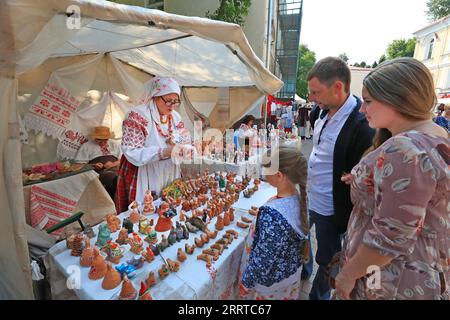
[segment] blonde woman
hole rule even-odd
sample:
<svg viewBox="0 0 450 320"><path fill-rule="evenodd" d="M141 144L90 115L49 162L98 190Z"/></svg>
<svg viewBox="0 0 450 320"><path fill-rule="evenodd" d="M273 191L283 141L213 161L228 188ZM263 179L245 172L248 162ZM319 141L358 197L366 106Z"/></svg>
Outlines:
<svg viewBox="0 0 450 320"><path fill-rule="evenodd" d="M277 189L277 196L269 200L265 205L260 208L256 222L251 228L251 232L248 236L239 277L241 281L240 286L240 298L245 299L271 299L275 300L292 299L298 299L300 294L300 278L304 256L308 257L308 248L306 248L306 241L308 233L307 200L306 188L307 174L307 162L299 148L282 146L270 156L270 163L263 169L267 182Z"/></svg>
<svg viewBox="0 0 450 320"><path fill-rule="evenodd" d="M363 92L364 103L361 109L368 119L370 126L379 130L374 147L352 171L351 175L344 176L342 180L351 184L351 195L354 206L349 222L341 271L335 279L335 298L343 299L448 299L450 282L449 269L450 234L449 229L450 175L449 138L447 132L432 122L431 110L435 102L435 93L431 74L421 62L411 58L400 58L383 63L365 78Z"/></svg>

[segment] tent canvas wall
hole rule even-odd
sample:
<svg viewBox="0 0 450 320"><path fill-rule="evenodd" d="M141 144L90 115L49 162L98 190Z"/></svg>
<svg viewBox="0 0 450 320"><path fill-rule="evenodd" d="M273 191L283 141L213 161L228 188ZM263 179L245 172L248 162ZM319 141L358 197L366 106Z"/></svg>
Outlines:
<svg viewBox="0 0 450 320"><path fill-rule="evenodd" d="M250 47L240 27L236 25L201 18L183 17L154 10L115 4L103 1L71 0L5 0L0 3L0 100L0 151L2 155L0 162L0 201L2 208L0 215L1 224L0 237L0 299L16 298L33 299L30 265L27 246L21 173L21 156L19 106L25 108L33 93L33 83L52 76L37 68L51 58L73 58L75 63L80 59L98 57L97 63L101 64L105 53L109 53L112 57L147 73L175 77L183 86L230 88L229 99L240 99L245 93L230 94L237 87L246 87L264 94L273 94L281 88L282 82L265 69ZM80 91L71 93L82 101L84 94L97 84L92 70L85 70L94 79L90 86L82 81L76 83ZM121 83L121 87L127 91L127 96L135 100L139 89L131 83ZM219 122L223 107L212 111L210 117ZM62 73L56 78L65 83L72 83ZM224 97L222 91L218 96L222 102ZM28 84L30 92L22 90ZM65 68L67 62L61 62ZM107 88L114 87L108 83Z"/></svg>

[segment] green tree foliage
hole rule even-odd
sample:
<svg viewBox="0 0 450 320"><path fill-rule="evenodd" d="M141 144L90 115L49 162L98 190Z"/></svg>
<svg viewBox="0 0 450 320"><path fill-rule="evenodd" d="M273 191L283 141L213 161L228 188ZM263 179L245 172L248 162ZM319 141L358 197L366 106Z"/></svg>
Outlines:
<svg viewBox="0 0 450 320"><path fill-rule="evenodd" d="M374 61L374 62L371 67L374 68L376 68L378 65L377 61Z"/></svg>
<svg viewBox="0 0 450 320"><path fill-rule="evenodd" d="M387 60L386 56L384 53L380 58L378 62L378 64L380 64Z"/></svg>
<svg viewBox="0 0 450 320"><path fill-rule="evenodd" d="M430 22L433 22L438 20L449 15L450 15L450 0L428 0L427 3L427 9L426 13Z"/></svg>
<svg viewBox="0 0 450 320"><path fill-rule="evenodd" d="M390 44L389 45L387 49L387 55L386 57L388 60L400 57L413 57L416 43L416 40L414 38L406 40L404 39L399 39L395 40Z"/></svg>
<svg viewBox="0 0 450 320"><path fill-rule="evenodd" d="M297 82L296 89L299 96L305 99L308 97L308 91L307 76L309 72L312 68L316 62L316 56L315 52L311 51L306 45L301 45L299 49L298 67L297 78Z"/></svg>
<svg viewBox="0 0 450 320"><path fill-rule="evenodd" d="M249 10L251 6L251 0L220 0L220 4L218 9L213 13L207 12L205 17L215 20L219 20L232 23L238 24L243 26L245 18L248 14Z"/></svg>
<svg viewBox="0 0 450 320"><path fill-rule="evenodd" d="M344 52L345 53L341 53L338 57L347 63L348 63L349 59L348 55Z"/></svg>

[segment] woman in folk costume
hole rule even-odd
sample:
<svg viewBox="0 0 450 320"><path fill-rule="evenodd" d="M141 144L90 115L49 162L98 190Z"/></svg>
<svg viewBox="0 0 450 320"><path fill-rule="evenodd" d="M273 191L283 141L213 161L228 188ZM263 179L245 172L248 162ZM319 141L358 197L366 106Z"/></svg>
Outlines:
<svg viewBox="0 0 450 320"><path fill-rule="evenodd" d="M141 203L147 190L155 191L159 195L162 189L175 179L180 177L180 167L175 165L171 158L172 151L175 146L176 137L180 137L186 131L180 115L173 109L180 105L180 87L174 79L161 77L155 77L144 85L144 93L141 99L141 104L128 113L123 121L122 156L120 165L116 198L116 208L118 213L126 211L130 203L136 200Z"/></svg>
<svg viewBox="0 0 450 320"><path fill-rule="evenodd" d="M298 147L290 146L281 146L277 151L275 147L267 167L263 166L262 171L268 183L277 188L277 195L260 208L256 221L251 227L246 243L239 275L240 282L239 295L241 299L276 300L299 299L300 291L301 272L304 259L308 259L307 237L309 232L306 185L307 177L307 161Z"/></svg>

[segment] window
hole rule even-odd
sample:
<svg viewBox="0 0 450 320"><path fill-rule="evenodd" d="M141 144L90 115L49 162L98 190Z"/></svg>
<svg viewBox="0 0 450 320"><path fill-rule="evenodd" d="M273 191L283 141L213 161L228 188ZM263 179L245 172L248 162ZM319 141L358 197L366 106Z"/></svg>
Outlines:
<svg viewBox="0 0 450 320"><path fill-rule="evenodd" d="M436 39L432 38L429 43L428 47L428 51L426 59L430 59L432 58L434 46L435 40Z"/></svg>

